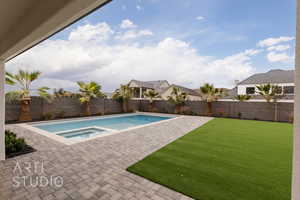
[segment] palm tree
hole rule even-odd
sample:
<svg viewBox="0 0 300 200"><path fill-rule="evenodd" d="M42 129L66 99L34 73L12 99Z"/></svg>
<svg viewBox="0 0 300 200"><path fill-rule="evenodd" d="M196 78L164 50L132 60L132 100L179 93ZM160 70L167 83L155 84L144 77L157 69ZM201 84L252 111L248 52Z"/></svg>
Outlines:
<svg viewBox="0 0 300 200"><path fill-rule="evenodd" d="M40 77L41 73L42 72L36 71L32 71L32 72L21 70L19 70L18 73L14 74L7 72L6 73L6 78L5 76L6 84L17 87L18 88L17 90L13 90L7 93L6 94L6 99L9 101L19 101L21 104L21 110L19 118L20 121L31 121L32 119L30 113L31 93L33 90L31 87L32 82L36 80ZM42 87L37 90L38 95L50 102L53 98L54 97L47 92L50 88L46 87Z"/></svg>
<svg viewBox="0 0 300 200"><path fill-rule="evenodd" d="M247 101L251 99L251 96L249 95L239 95L235 96L235 99L241 102Z"/></svg>
<svg viewBox="0 0 300 200"><path fill-rule="evenodd" d="M129 108L128 107L129 100L133 97L133 89L129 87L129 84L125 85L121 85L120 88L115 91L112 97L115 101L116 100L122 104L122 108L123 112L128 112Z"/></svg>
<svg viewBox="0 0 300 200"><path fill-rule="evenodd" d="M264 84L256 86L257 90L258 90L258 94L260 94L268 103L273 102L274 104L274 110L275 108L274 117L274 121L278 121L278 109L277 100L283 96L282 94L281 96L282 90L282 88L276 85L273 85L269 83L268 84Z"/></svg>
<svg viewBox="0 0 300 200"><path fill-rule="evenodd" d="M58 99L60 98L67 97L74 97L75 94L71 92L67 91L62 88L58 89L54 89L53 94L55 97L55 98L59 98Z"/></svg>
<svg viewBox="0 0 300 200"><path fill-rule="evenodd" d="M178 87L173 87L173 89L171 93L171 96L168 96L168 100L170 103L175 105L175 113L181 113L181 109L183 105L184 106L186 101L188 100L187 94L186 93L181 91Z"/></svg>
<svg viewBox="0 0 300 200"><path fill-rule="evenodd" d="M159 93L152 89L147 90L145 93L144 91L144 95L148 100L149 98L150 106L150 111L153 111L154 107L153 102L154 104L154 99L159 97Z"/></svg>
<svg viewBox="0 0 300 200"><path fill-rule="evenodd" d="M101 86L95 82L83 83L85 82L79 81L77 83L79 87L79 92L78 97L79 95L79 101L83 104L85 104L85 114L86 116L90 116L91 114L90 107L90 103L92 99L99 97L103 97L105 96L101 91Z"/></svg>
<svg viewBox="0 0 300 200"><path fill-rule="evenodd" d="M280 96L282 88L276 85L273 85L269 83L267 84L257 85L256 87L258 91L258 95L259 94L268 102L272 102L270 101L276 102L279 97L280 99L282 95L281 94Z"/></svg>
<svg viewBox="0 0 300 200"><path fill-rule="evenodd" d="M206 103L207 101L208 111L208 116L211 116L212 114L212 102L216 101L224 95L224 91L221 87L221 89L215 88L213 84L206 83L201 87L200 88L202 101L203 99Z"/></svg>

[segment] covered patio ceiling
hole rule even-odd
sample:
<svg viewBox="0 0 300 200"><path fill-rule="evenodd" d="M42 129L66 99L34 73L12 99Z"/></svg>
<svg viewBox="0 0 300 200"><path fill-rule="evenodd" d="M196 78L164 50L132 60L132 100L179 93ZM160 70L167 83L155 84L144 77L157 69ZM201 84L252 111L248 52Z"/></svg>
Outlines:
<svg viewBox="0 0 300 200"><path fill-rule="evenodd" d="M111 1L112 0L0 0L0 11L1 15L0 20L0 59L6 61L7 61L59 31L72 23L88 14L94 10L102 6Z"/></svg>

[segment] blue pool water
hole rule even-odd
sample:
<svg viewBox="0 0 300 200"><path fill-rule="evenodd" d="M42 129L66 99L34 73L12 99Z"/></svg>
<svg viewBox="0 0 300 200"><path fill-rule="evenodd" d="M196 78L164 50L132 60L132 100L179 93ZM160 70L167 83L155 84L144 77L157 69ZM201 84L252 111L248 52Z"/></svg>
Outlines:
<svg viewBox="0 0 300 200"><path fill-rule="evenodd" d="M141 125L143 125L169 119L173 117L169 117L153 116L147 115L132 115L128 116L123 116L117 117L92 119L80 121L69 121L58 123L45 123L36 125L32 125L35 127L49 132L54 133L65 131L90 127L101 127L109 129L120 130L121 130ZM87 135L91 134L95 134L88 131L90 133L85 134L83 133L87 131L81 131L81 132L77 134L81 137L90 137ZM68 135L61 135L64 137L68 139ZM98 130L98 134L102 132ZM72 136L69 135L71 138Z"/></svg>

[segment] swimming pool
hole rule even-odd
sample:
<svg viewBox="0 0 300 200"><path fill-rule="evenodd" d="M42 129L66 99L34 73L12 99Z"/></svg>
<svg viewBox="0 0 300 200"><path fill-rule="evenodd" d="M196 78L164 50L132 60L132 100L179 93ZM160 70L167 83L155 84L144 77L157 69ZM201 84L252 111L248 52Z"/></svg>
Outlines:
<svg viewBox="0 0 300 200"><path fill-rule="evenodd" d="M40 130L44 131L44 133L48 133L62 137L68 140L81 140L94 137L98 135L103 135L109 133L116 132L136 127L166 120L173 118L173 116L158 116L154 115L134 114L129 115L110 117L92 118L80 120L76 119L75 120L61 121L45 123L32 124L32 127L36 128Z"/></svg>

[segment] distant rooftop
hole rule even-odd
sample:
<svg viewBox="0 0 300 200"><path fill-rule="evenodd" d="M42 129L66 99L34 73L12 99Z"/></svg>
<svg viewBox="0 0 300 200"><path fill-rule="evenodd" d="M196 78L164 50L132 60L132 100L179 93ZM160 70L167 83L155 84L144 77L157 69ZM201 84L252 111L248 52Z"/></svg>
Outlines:
<svg viewBox="0 0 300 200"><path fill-rule="evenodd" d="M185 94L196 96L200 96L200 93L192 89L187 88L179 85L172 84L170 87L176 87L180 89L181 91L187 93Z"/></svg>
<svg viewBox="0 0 300 200"><path fill-rule="evenodd" d="M162 84L166 83L168 86L169 84L167 80L148 81L143 81L135 80L131 80L130 83L134 82L138 87L142 87L154 89L161 87Z"/></svg>
<svg viewBox="0 0 300 200"><path fill-rule="evenodd" d="M293 83L294 81L294 70L288 70L274 69L276 70L271 70L265 73L261 73L255 74L251 76L243 81L241 81L238 85L257 84L263 84L270 83L274 84L279 83Z"/></svg>

